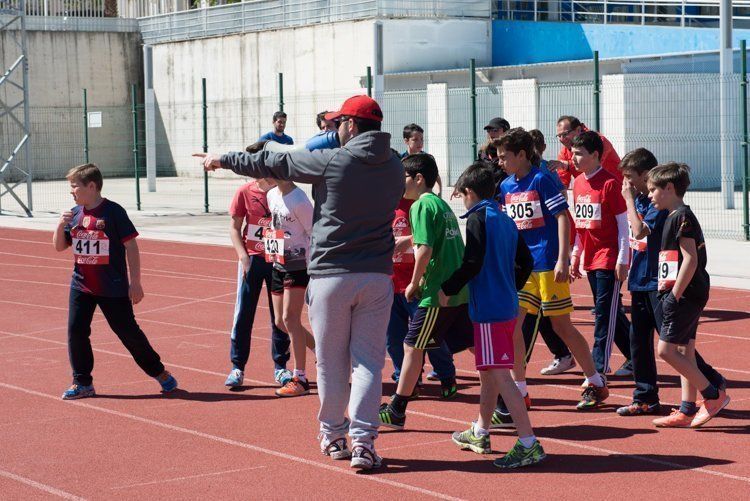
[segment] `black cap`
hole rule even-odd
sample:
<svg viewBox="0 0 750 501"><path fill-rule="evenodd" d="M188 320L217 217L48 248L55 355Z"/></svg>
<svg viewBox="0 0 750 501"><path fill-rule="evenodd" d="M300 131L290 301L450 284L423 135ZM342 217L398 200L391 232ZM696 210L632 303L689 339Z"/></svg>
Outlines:
<svg viewBox="0 0 750 501"><path fill-rule="evenodd" d="M490 121L484 128L485 131L489 129L498 129L506 131L510 130L510 125L508 121L500 117L496 117L490 120Z"/></svg>

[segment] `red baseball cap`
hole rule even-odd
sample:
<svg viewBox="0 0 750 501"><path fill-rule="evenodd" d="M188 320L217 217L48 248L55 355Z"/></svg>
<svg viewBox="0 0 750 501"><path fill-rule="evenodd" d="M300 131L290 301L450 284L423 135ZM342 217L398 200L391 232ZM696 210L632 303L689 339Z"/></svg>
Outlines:
<svg viewBox="0 0 750 501"><path fill-rule="evenodd" d="M325 115L325 120L336 120L343 116L367 119L382 122L383 118L383 114L381 108L375 100L365 95L357 95L346 100L339 111L331 112Z"/></svg>

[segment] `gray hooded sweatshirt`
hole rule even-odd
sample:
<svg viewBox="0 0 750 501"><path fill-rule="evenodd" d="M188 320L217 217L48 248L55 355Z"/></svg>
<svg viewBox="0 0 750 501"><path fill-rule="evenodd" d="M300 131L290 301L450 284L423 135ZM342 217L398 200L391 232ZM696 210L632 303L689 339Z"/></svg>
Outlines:
<svg viewBox="0 0 750 501"><path fill-rule="evenodd" d="M356 272L392 274L392 257L394 249L392 226L396 207L404 192L404 169L399 159L390 149L390 134L378 131L369 131L355 136L341 148L310 151L302 150L283 153L264 151L255 154L232 152L221 157L221 164L238 174L256 178L267 177L311 184L313 188L314 210L308 271L309 275L325 275Z"/></svg>

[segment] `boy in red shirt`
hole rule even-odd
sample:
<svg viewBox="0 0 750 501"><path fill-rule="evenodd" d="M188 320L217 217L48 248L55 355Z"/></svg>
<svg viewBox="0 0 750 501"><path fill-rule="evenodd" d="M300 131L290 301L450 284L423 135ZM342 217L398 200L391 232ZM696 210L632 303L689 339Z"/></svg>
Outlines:
<svg viewBox="0 0 750 501"><path fill-rule="evenodd" d="M274 379L282 387L292 379L292 373L286 369L286 364L290 357L289 349L290 341L288 334L276 327L274 312L271 297L271 279L273 264L266 262L262 238L264 229L269 226L271 215L267 199L267 192L276 185L275 179L265 178L246 183L237 190L230 204L229 212L231 216L230 237L239 260L237 278L237 292L230 346L230 358L233 366L224 384L230 388L237 388L243 385L245 366L249 358L251 335L257 306L264 282L266 286L267 301L270 309L272 336L271 350L275 368ZM258 152L266 142L248 145L247 152Z"/></svg>
<svg viewBox="0 0 750 501"><path fill-rule="evenodd" d="M613 340L625 357L630 360L629 330L630 324L622 308L620 289L622 282L627 279L629 256L628 226L626 205L621 193L621 183L599 164L604 147L600 136L595 132L587 131L574 138L572 145L573 160L577 169L581 171L574 184L574 216L577 235L571 262L571 276L578 278L582 276L580 266L585 270L594 297L595 315L594 343L592 353L597 371L604 375L608 370ZM583 264L580 258L583 251Z"/></svg>

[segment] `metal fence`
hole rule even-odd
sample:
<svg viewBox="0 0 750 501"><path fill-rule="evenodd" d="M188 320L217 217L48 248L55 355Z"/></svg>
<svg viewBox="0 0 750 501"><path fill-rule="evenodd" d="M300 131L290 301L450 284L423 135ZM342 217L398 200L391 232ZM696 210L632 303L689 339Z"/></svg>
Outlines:
<svg viewBox="0 0 750 501"><path fill-rule="evenodd" d="M731 77L729 141L734 159L734 173L728 184L734 186L734 209L723 208L720 144L719 74L668 74L664 75L609 75L602 78L599 121L603 132L621 156L637 147L647 147L662 161L683 161L692 167L692 185L687 197L708 236L739 239L744 238L742 189L744 177L740 76ZM446 185L451 185L473 158L472 127L476 127L480 145L485 141L483 126L494 116L505 116L513 125L540 129L547 139L546 159L555 158L561 146L555 136L556 118L565 114L575 115L592 128L597 121L592 81L538 83L515 80L476 88L476 124L471 123L471 88L446 88L444 97L436 100L428 89L386 92L380 96L385 118L383 129L392 134L392 147L403 152L402 128L413 121L425 128L426 151L446 153L440 164L447 174ZM90 160L100 165L111 187L117 182L122 204L135 210L140 191L142 210L156 211L204 212L204 196L200 165L190 156L204 144L202 100L177 103L160 99L155 115L156 192L149 192L146 178L145 111L139 94L134 114L132 104L103 108L89 101L88 112L101 112L101 127L88 129L88 147ZM70 203L65 182L45 180L61 179L70 166L84 162L84 110L80 107L32 108L31 119L35 209L56 211ZM206 141L211 151L241 150L271 128L271 116L280 106L278 95L232 100L213 91L208 81ZM300 144L316 133L315 113L336 108L347 97L366 89L353 89L347 92L312 95L286 95L283 106L289 117L287 131ZM233 190L243 181L228 173L211 174L208 186L209 211L226 212ZM138 190L135 181L135 164L138 168Z"/></svg>

